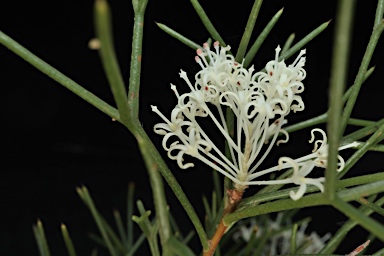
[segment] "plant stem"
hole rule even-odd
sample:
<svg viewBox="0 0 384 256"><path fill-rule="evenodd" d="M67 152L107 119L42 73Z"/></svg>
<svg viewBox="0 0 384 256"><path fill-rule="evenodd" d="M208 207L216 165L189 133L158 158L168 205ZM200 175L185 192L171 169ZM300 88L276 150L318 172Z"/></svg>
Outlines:
<svg viewBox="0 0 384 256"><path fill-rule="evenodd" d="M376 26L377 25L381 23L379 22L381 22L383 18L384 8L384 0L379 0L377 6L376 10L375 19L374 25Z"/></svg>
<svg viewBox="0 0 384 256"><path fill-rule="evenodd" d="M223 214L223 216L212 238L209 242L209 246L208 250L204 250L203 252L203 256L209 256L213 255L220 241L228 227L229 226L224 223L224 217L229 214L234 212L241 201L243 195L243 191L239 191L234 189L235 190L227 190L228 202L228 203L224 209Z"/></svg>
<svg viewBox="0 0 384 256"><path fill-rule="evenodd" d="M342 100L343 93L346 85L346 75L348 64L351 33L355 1L347 0L340 0L338 4L336 24L334 36L334 40L332 64L331 72L330 91L329 95L330 101L328 115L327 131L329 142L329 148L326 173L325 177L326 179L324 186L325 188L325 195L331 202L335 196L336 172L338 161L338 151L341 133L340 132L340 119L343 105Z"/></svg>
<svg viewBox="0 0 384 256"><path fill-rule="evenodd" d="M144 0L139 2L133 2L134 8L134 22L132 44L132 48L130 68L129 89L128 97L129 113L129 119L127 125L128 129L133 133L138 142L140 150L145 162L150 180L155 208L159 227L158 230L163 251L163 255L170 255L170 250L168 245L168 241L171 235L171 229L168 216L167 203L162 178L158 170L159 166L152 153L152 144L140 124L138 116L139 110L139 101L140 83L141 71L142 49L144 18L145 11L148 0Z"/></svg>

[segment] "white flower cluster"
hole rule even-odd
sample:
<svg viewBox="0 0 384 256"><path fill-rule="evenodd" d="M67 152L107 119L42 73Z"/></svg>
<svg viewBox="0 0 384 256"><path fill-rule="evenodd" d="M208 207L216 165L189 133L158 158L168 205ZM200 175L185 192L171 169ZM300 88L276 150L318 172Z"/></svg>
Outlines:
<svg viewBox="0 0 384 256"><path fill-rule="evenodd" d="M257 217L251 219L249 225L241 225L238 231L233 234L233 240L242 239L246 242L249 242L253 234L257 238L271 235L263 248L261 255L290 255L290 246L292 233L291 222L289 219L283 220L283 212L278 213L275 221L270 219L259 221ZM330 232L321 237L315 232L311 232L310 234L306 234L305 231L309 222L305 222L300 224L296 234L296 247L301 249L300 254L306 254L315 255L325 246L325 242L330 239L331 235Z"/></svg>
<svg viewBox="0 0 384 256"><path fill-rule="evenodd" d="M176 160L180 168L184 169L194 166L193 162L184 162L184 155L188 155L198 159L227 177L233 181L237 190L242 191L249 185L287 184L292 183L301 186L296 193L291 191L292 199L297 200L305 193L307 184L313 184L323 191L324 178L311 179L306 177L315 166L326 167L327 151L327 139L325 133L319 129L312 130L312 141L314 141L314 132L319 131L323 136L323 140L316 141L314 153L294 160L286 157L280 158L278 166L259 171L259 167L275 144L288 141L288 134L281 127L287 123L286 117L291 111L295 112L304 110L304 104L300 94L305 89L302 81L307 74L303 68L305 61L305 50L301 51L296 59L291 65L287 66L284 61L279 61L280 47L276 48L275 59L267 63L265 71L255 72L253 66L247 69L241 64L235 61L233 55L229 54L230 46L222 47L216 41L213 46L216 51L211 51L209 46L206 42L201 49L197 50L196 62L201 66L201 70L195 75L195 81L193 85L184 71L180 70L180 76L189 85L190 93L179 94L175 85L170 85L177 98L177 104L172 111L170 120L159 111L156 106L152 106L152 110L162 118L165 123L155 124L154 131L158 134L163 135L162 146L168 153L169 158ZM207 128L200 124L206 118L211 119L218 129L218 133L225 139L229 147L231 158L227 158L207 134ZM263 175L279 170L293 167L294 173L292 177L284 180L253 180ZM231 108L235 118L234 132L229 131L225 117L225 107ZM344 163L343 159L339 157L339 168L343 167ZM281 132L286 137L281 140L276 140Z"/></svg>

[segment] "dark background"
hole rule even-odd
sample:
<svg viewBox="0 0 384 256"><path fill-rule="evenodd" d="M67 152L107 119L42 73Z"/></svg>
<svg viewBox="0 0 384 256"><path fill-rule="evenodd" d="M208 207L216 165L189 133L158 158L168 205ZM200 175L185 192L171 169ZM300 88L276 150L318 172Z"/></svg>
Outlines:
<svg viewBox="0 0 384 256"><path fill-rule="evenodd" d="M87 186L101 212L111 221L113 208L125 213L127 184L133 181L136 185L136 198L143 200L148 209L153 209L150 188L144 166L133 138L126 129L23 61L4 47L0 45L1 121L0 145L2 154L0 160L0 255L37 255L37 248L33 237L32 226L38 217L43 221L53 255L66 255L59 229L60 223L66 223L80 255L89 255L95 244L86 235L96 229L90 214L75 192L76 187L83 184ZM92 16L93 1L24 1L2 0L0 12L0 29L43 59L112 105L113 101L97 52L87 49L88 41L94 37ZM160 137L151 132L153 125L161 120L150 111L150 104L156 104L164 114L169 112L176 102L169 87L171 82L181 87L185 85L178 75L180 67L190 74L199 70L194 60L195 52L164 33L156 25L154 21L164 23L197 43L202 44L209 36L188 0L149 1L146 14L142 64L141 122L160 149ZM278 44L282 45L291 33L296 33L296 42L322 23L335 18L335 1L264 1L254 34L258 34L276 12L284 6L284 13L259 52L254 62L256 70L263 68L266 63L274 57L274 50ZM332 21L330 26L318 37L307 45L307 75L303 96L306 107L305 111L292 115L289 120L291 124L320 114L326 111L333 26ZM212 1L200 1L203 7L226 42L236 51L253 1ZM381 90L384 50L381 40L372 62L377 70L362 91L354 117L376 120L383 117ZM113 14L115 42L121 69L127 81L129 68L131 36L133 20L132 8L129 1L110 1ZM354 29L354 38L351 51L349 82L353 82L371 32L375 9L375 1L358 1ZM212 188L211 171L201 167L180 171L174 163L170 163L171 168L201 217L203 213L201 199L202 194L209 195ZM346 218L329 207L317 207L304 211L303 216L315 216L309 230L316 228L322 235L339 227ZM293 158L310 150L308 131L292 134L290 142L270 157L276 159L280 152L288 150ZM380 170L383 161L379 154L370 154L354 169L368 173ZM185 232L192 228L179 204L166 185L172 211L181 224ZM367 233L358 228L343 245L344 253L352 250L364 241ZM192 245L196 252L201 250L196 241ZM320 217L326 213L326 221Z"/></svg>

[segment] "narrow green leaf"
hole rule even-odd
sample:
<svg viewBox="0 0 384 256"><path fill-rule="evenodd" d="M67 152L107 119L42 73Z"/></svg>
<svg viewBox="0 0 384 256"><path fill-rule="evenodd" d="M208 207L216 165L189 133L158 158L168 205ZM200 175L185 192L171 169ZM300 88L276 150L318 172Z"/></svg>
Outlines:
<svg viewBox="0 0 384 256"><path fill-rule="evenodd" d="M40 255L41 256L49 256L51 255L45 234L44 229L42 222L38 219L37 222L37 224L33 226L33 230L35 238L36 241L39 249Z"/></svg>
<svg viewBox="0 0 384 256"><path fill-rule="evenodd" d="M327 119L327 114L325 113L320 115L309 119L298 123L296 124L291 125L284 128L288 133L291 133L297 131L313 126L320 124L325 123Z"/></svg>
<svg viewBox="0 0 384 256"><path fill-rule="evenodd" d="M349 97L353 89L353 86L349 87L347 91L344 94L342 99L343 105L345 104ZM365 74L363 83L364 82L370 77L370 76L374 71L375 70L375 66L371 67Z"/></svg>
<svg viewBox="0 0 384 256"><path fill-rule="evenodd" d="M211 226L211 224L213 220L212 212L211 211L210 206L207 199L205 195L203 195L202 199L205 211L206 225L206 229L209 230Z"/></svg>
<svg viewBox="0 0 384 256"><path fill-rule="evenodd" d="M361 200L358 200L360 203L373 211L383 216L384 216L384 209L376 204L369 201L363 198L359 199Z"/></svg>
<svg viewBox="0 0 384 256"><path fill-rule="evenodd" d="M134 237L133 232L133 224L132 220L134 203L134 195L135 185L132 181L128 184L127 203L127 248L131 248L133 245L133 241Z"/></svg>
<svg viewBox="0 0 384 256"><path fill-rule="evenodd" d="M169 240L168 239L169 246L171 250L175 255L190 256L194 256L195 254L190 248L175 238L176 237L171 236Z"/></svg>
<svg viewBox="0 0 384 256"><path fill-rule="evenodd" d="M253 60L264 41L271 31L276 23L279 19L284 9L280 9L273 17L271 20L257 38L247 53L244 58L244 67L248 67Z"/></svg>
<svg viewBox="0 0 384 256"><path fill-rule="evenodd" d="M187 244L189 243L195 234L195 231L191 230L185 237L182 241L182 243Z"/></svg>
<svg viewBox="0 0 384 256"><path fill-rule="evenodd" d="M371 255L372 256L380 256L384 255L384 248Z"/></svg>
<svg viewBox="0 0 384 256"><path fill-rule="evenodd" d="M61 230L62 234L66 247L67 251L69 256L77 256L74 246L71 239L68 231L65 225L63 224L61 224Z"/></svg>
<svg viewBox="0 0 384 256"><path fill-rule="evenodd" d="M326 205L330 202L325 198L323 193L317 193L308 195L303 197L299 200L295 201L291 199L285 199L275 200L278 198L285 198L289 196L289 189L283 191L279 191L268 194L269 198L266 198L266 195L263 195L262 199L267 201L272 200L276 201L266 203L259 205L260 201L259 202L254 199L252 201L248 201L244 204L240 204L239 208L233 213L229 214L224 217L224 223L228 225L241 219L253 216L256 216L273 212L307 207L319 205ZM343 190L337 193L338 198L345 201L350 201L359 199L361 197L379 193L384 191L384 181L378 181L348 189ZM311 186L307 188L307 192L319 190L315 187Z"/></svg>
<svg viewBox="0 0 384 256"><path fill-rule="evenodd" d="M222 188L220 184L220 177L217 171L213 170L213 177L214 191L218 199L222 199L223 197ZM220 200L217 200L217 207L219 207L221 203Z"/></svg>
<svg viewBox="0 0 384 256"><path fill-rule="evenodd" d="M279 199L288 198L291 188L286 189L257 194L253 196L249 197L243 199L238 208L238 211L248 207L255 207L261 203ZM384 180L384 172L380 173L365 175L361 176L338 181L337 185L337 189L342 189L348 187L366 184L368 183L372 183L379 180ZM318 187L312 186L308 186L306 192L307 194L313 192L319 191Z"/></svg>
<svg viewBox="0 0 384 256"><path fill-rule="evenodd" d="M235 59L237 62L241 63L245 55L249 42L251 36L261 7L263 0L255 0L250 14L247 23L241 40L239 46Z"/></svg>
<svg viewBox="0 0 384 256"><path fill-rule="evenodd" d="M200 18L205 27L210 34L214 41L219 41L220 45L222 46L226 46L226 45L224 41L215 28L203 9L198 0L190 0L190 1L196 12Z"/></svg>
<svg viewBox="0 0 384 256"><path fill-rule="evenodd" d="M367 175L363 175L355 177L342 180L338 181L338 185L337 188L342 188L359 185L370 183L372 183L376 181L384 180L384 172L380 172L380 173L371 174Z"/></svg>
<svg viewBox="0 0 384 256"><path fill-rule="evenodd" d="M377 236L379 239L384 240L384 226L378 222L364 215L363 213L337 197L336 196L333 202L332 200L332 205L347 216L352 219L359 223L362 226L370 232ZM383 181L382 183L382 187L384 185Z"/></svg>
<svg viewBox="0 0 384 256"><path fill-rule="evenodd" d="M247 218L252 216L256 216L273 212L278 212L280 211L306 207L318 205L326 205L328 202L321 192L320 193L312 194L304 197L299 200L295 201L291 199L283 199L274 201L259 205L256 207L243 207L237 210L233 213L229 214L224 217L224 224L228 225L241 219Z"/></svg>
<svg viewBox="0 0 384 256"><path fill-rule="evenodd" d="M298 224L294 224L292 227L290 243L290 254L294 255L296 254L297 244L297 236Z"/></svg>
<svg viewBox="0 0 384 256"><path fill-rule="evenodd" d="M110 9L108 4L106 0L96 0L94 9L96 33L97 37L100 41L101 45L100 50L100 55L104 69L116 103L119 111L121 121L124 125L128 126L129 118L128 114L130 110L128 106L128 102L126 89L118 63L114 47L112 32L111 18Z"/></svg>
<svg viewBox="0 0 384 256"><path fill-rule="evenodd" d="M213 190L212 194L211 209L212 213L212 217L213 217L212 221L216 218L217 208L218 202L217 202L218 200L215 192Z"/></svg>
<svg viewBox="0 0 384 256"><path fill-rule="evenodd" d="M288 59L290 57L300 50L309 42L321 33L328 26L330 21L329 21L322 24L311 32L301 40L293 46L283 54L279 57L279 61Z"/></svg>
<svg viewBox="0 0 384 256"><path fill-rule="evenodd" d="M350 201L359 199L362 197L366 197L371 195L374 194L380 193L384 191L384 180L380 181L378 181L366 184L352 188L343 190L338 192L337 195L341 200L346 201Z"/></svg>
<svg viewBox="0 0 384 256"><path fill-rule="evenodd" d="M114 217L118 232L120 237L121 243L125 245L124 247L127 251L129 247L126 246L127 236L125 232L123 222L120 214L118 210L114 210L113 213Z"/></svg>
<svg viewBox="0 0 384 256"><path fill-rule="evenodd" d="M158 169L158 164L154 158L153 158L147 145L141 137L136 136L141 154L143 156L146 167L149 174L150 181L152 190L153 200L155 205L156 213L156 217L158 221L160 238L163 249L167 250L166 247L167 241L171 235L171 229L168 217L168 213L163 181Z"/></svg>
<svg viewBox="0 0 384 256"><path fill-rule="evenodd" d="M173 232L172 232L175 237L179 239L183 239L183 236L181 231L176 221L171 212L169 212L169 218L170 222Z"/></svg>
<svg viewBox="0 0 384 256"><path fill-rule="evenodd" d="M370 146L369 149L369 151L382 152L384 152L384 145L373 145L375 146ZM357 149L363 148L365 144L363 141L362 143L357 146Z"/></svg>
<svg viewBox="0 0 384 256"><path fill-rule="evenodd" d="M145 239L146 237L144 233L143 232L135 242L133 245L134 246L129 247L130 249L127 255L128 256L133 256L137 250L141 245Z"/></svg>
<svg viewBox="0 0 384 256"><path fill-rule="evenodd" d="M154 161L156 165L159 165L159 170L177 198L186 212L191 221L195 228L198 235L203 248L208 248L208 239L203 226L194 208L189 201L180 185L174 176L165 163L163 159L143 129L140 126L137 131L139 132L136 136L141 145L145 145L146 149L143 149L149 151L150 161ZM156 181L161 182L161 178ZM159 196L158 194L154 196ZM156 173L153 175L157 175Z"/></svg>
<svg viewBox="0 0 384 256"><path fill-rule="evenodd" d="M374 122L370 125L360 129L347 135L343 137L342 142L346 144L349 143L360 140L361 139L370 135L375 132L383 125L384 125L384 119L381 119L380 121Z"/></svg>
<svg viewBox="0 0 384 256"><path fill-rule="evenodd" d="M369 126L374 124L377 122L366 120L358 119L354 118L350 118L348 121L349 126L350 125L359 126Z"/></svg>
<svg viewBox="0 0 384 256"><path fill-rule="evenodd" d="M157 23L156 21L156 25L162 30L174 38L178 40L182 43L191 48L194 50L201 48L201 46L200 45L185 37L179 33L165 25L161 23Z"/></svg>
<svg viewBox="0 0 384 256"><path fill-rule="evenodd" d="M380 127L366 142L363 146L354 153L347 161L342 171L338 173L338 177L340 178L344 176L357 161L369 150L370 146L374 145L379 142L383 139L384 128L384 124L380 126Z"/></svg>
<svg viewBox="0 0 384 256"><path fill-rule="evenodd" d="M288 38L283 47L281 51L281 54L284 54L291 46L295 38L295 33L292 33Z"/></svg>
<svg viewBox="0 0 384 256"><path fill-rule="evenodd" d="M384 21L382 21L375 26L372 33L365 52L357 75L355 79L354 85L343 112L342 119L342 125L341 130L343 135L347 122L351 114L358 96L360 89L365 77L366 72L379 39L384 29Z"/></svg>
<svg viewBox="0 0 384 256"><path fill-rule="evenodd" d="M103 239L99 236L93 233L90 233L89 232L88 237L96 243L106 248L107 248L106 244Z"/></svg>
<svg viewBox="0 0 384 256"><path fill-rule="evenodd" d="M125 254L128 253L128 249L124 246L124 240L119 239L118 235L115 232L106 220L102 217L100 213L98 213L106 230L107 234L110 238L113 245L115 249L119 251L121 254Z"/></svg>
<svg viewBox="0 0 384 256"><path fill-rule="evenodd" d="M89 193L86 187L82 186L83 187L78 187L76 190L78 194L83 201L89 209L96 223L99 230L108 250L112 256L118 256L118 254L115 248L112 243L110 238L107 233L107 231L101 216L100 215L97 210Z"/></svg>
<svg viewBox="0 0 384 256"><path fill-rule="evenodd" d="M215 219L213 220L212 220L211 224L210 229L208 229L207 235L211 238L216 230L217 224L218 226L220 222L223 214L224 206L224 201L222 200L215 215Z"/></svg>

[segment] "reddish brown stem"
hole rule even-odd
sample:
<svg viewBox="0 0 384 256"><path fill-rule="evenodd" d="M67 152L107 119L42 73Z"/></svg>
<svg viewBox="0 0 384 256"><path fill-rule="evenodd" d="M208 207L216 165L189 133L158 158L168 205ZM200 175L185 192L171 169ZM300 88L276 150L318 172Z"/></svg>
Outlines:
<svg viewBox="0 0 384 256"><path fill-rule="evenodd" d="M212 256L217 247L219 243L227 228L224 224L222 219L220 223L218 226L214 235L210 241L209 242L209 249L208 251L204 251L203 256Z"/></svg>
<svg viewBox="0 0 384 256"><path fill-rule="evenodd" d="M229 190L228 188L227 192L228 198L228 204L224 209L223 216L212 238L209 242L209 246L208 250L203 252L203 256L212 256L214 253L220 241L228 227L224 224L223 220L226 215L235 211L238 205L242 199L243 193L243 191L233 190Z"/></svg>

